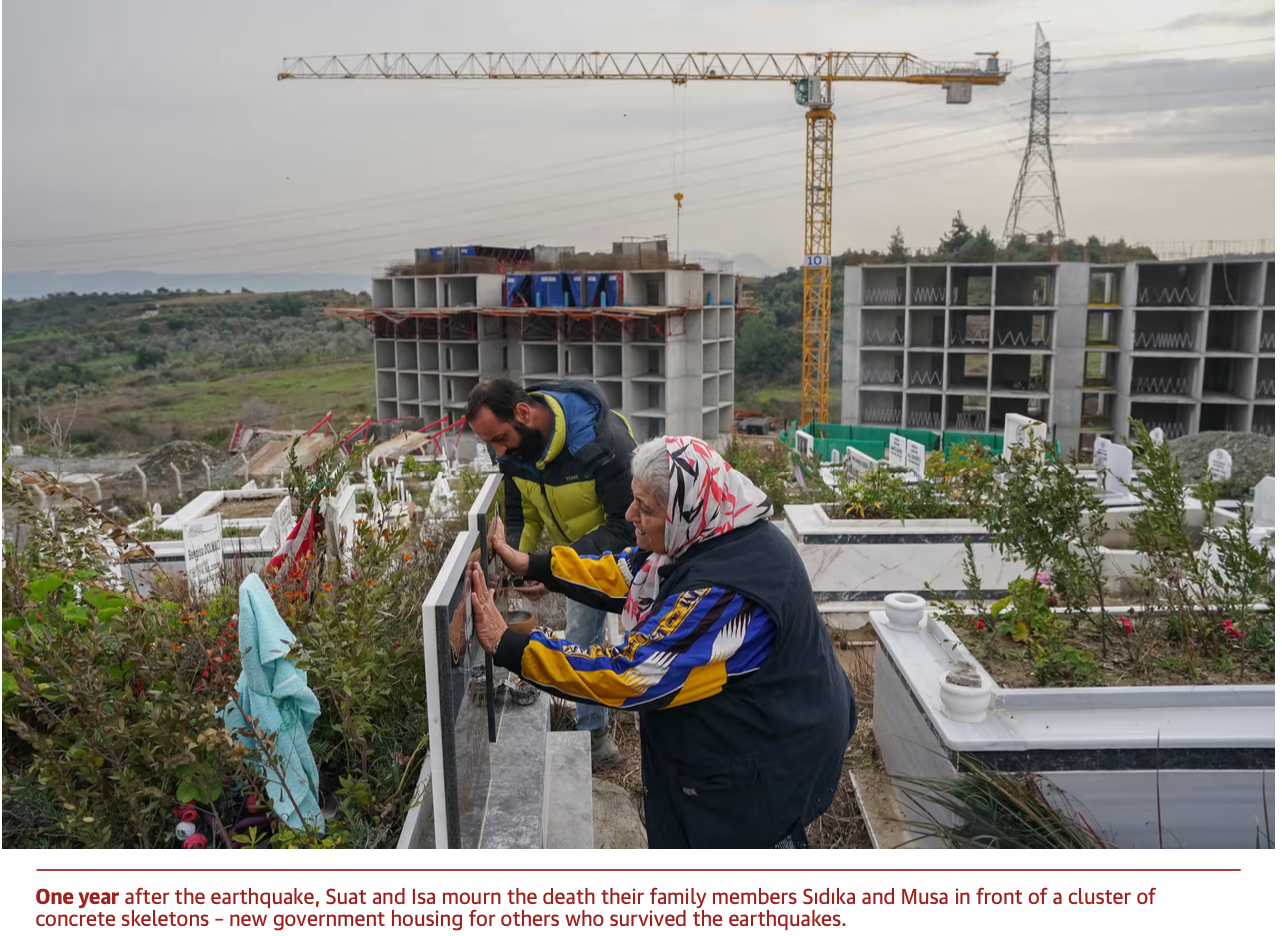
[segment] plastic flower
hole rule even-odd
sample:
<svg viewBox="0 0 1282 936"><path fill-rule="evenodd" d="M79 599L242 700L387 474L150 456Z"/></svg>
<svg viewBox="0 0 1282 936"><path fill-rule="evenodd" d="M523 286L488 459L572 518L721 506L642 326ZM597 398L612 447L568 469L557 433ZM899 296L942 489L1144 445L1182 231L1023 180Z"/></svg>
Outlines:
<svg viewBox="0 0 1282 936"><path fill-rule="evenodd" d="M256 794L251 793L246 798L246 807L249 812L254 813L258 812L261 807L258 804Z"/></svg>
<svg viewBox="0 0 1282 936"><path fill-rule="evenodd" d="M182 844L183 849L204 849L207 845L207 841L206 836L200 833L195 833L188 836Z"/></svg>
<svg viewBox="0 0 1282 936"><path fill-rule="evenodd" d="M404 554L402 558L403 558L403 561L407 562L411 561L411 557L412 558L410 554Z"/></svg>
<svg viewBox="0 0 1282 936"><path fill-rule="evenodd" d="M175 652L181 652L181 645L177 643L172 643L172 650Z"/></svg>
<svg viewBox="0 0 1282 936"><path fill-rule="evenodd" d="M1117 619L1119 624L1122 626L1127 634L1133 633L1134 625L1128 618L1121 617Z"/></svg>
<svg viewBox="0 0 1282 936"><path fill-rule="evenodd" d="M1050 581L1049 574L1043 571L1036 573L1036 579L1043 587L1049 587Z"/></svg>
<svg viewBox="0 0 1282 936"><path fill-rule="evenodd" d="M198 817L198 813L194 806L188 805L183 810L180 815L181 822L195 822Z"/></svg>
<svg viewBox="0 0 1282 936"><path fill-rule="evenodd" d="M332 588L331 583L324 583L322 587L325 592L330 592Z"/></svg>
<svg viewBox="0 0 1282 936"><path fill-rule="evenodd" d="M1229 620L1226 620L1222 623L1227 636L1237 639L1241 637L1241 632L1233 626L1233 622Z"/></svg>

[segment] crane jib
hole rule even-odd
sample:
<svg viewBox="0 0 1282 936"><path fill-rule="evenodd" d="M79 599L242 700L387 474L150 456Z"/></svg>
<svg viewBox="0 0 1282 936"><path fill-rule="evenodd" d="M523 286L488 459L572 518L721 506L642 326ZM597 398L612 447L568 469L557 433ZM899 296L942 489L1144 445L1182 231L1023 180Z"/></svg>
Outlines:
<svg viewBox="0 0 1282 936"><path fill-rule="evenodd" d="M386 53L286 58L277 80L294 79L664 80L681 86L692 80L788 81L793 85L797 103L807 107L807 153L803 301L803 366L801 423L828 421L829 343L830 328L833 140L832 84L839 82L894 82L943 87L948 103L968 104L972 86L1002 85L1012 66L994 53L983 53L980 62L928 62L904 52L741 53L711 52L492 52L488 53Z"/></svg>

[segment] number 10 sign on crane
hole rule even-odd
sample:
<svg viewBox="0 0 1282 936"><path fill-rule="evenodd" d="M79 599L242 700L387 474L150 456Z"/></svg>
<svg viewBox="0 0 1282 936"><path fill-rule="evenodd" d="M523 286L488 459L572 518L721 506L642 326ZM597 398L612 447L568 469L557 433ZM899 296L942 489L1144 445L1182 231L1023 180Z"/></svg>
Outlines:
<svg viewBox="0 0 1282 936"><path fill-rule="evenodd" d="M806 108L807 131L803 284L803 374L801 423L828 421L832 233L833 85L840 82L869 81L943 86L947 103L969 104L973 85L1000 85L1011 68L993 54L977 62L926 62L909 53L830 52L820 53L560 53L508 52L504 53L396 53L286 58L277 79L355 79L664 80L680 86L691 80L744 81L782 80L792 83L797 103Z"/></svg>

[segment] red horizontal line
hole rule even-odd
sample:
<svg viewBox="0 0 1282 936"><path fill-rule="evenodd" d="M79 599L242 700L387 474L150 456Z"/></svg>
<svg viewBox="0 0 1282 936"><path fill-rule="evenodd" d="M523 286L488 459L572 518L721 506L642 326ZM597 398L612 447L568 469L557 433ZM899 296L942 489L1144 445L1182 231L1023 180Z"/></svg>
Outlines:
<svg viewBox="0 0 1282 936"><path fill-rule="evenodd" d="M1121 868L1095 867L1073 868L902 868L888 867L854 868L799 867L739 868L602 868L566 868L544 867L540 871L599 871L604 872L649 871L671 873L743 871L770 872L780 871L837 872L875 872L884 871L896 873L962 871L990 872L994 871L1017 872L1241 872L1242 868ZM156 868L129 867L125 868L37 868L43 872L100 872L104 871L204 873L209 872L314 872L318 871L345 872L440 871L464 872L501 871L505 872L530 871L530 867L516 868L457 868L414 868L410 867L362 868L249 868L245 867L211 868L187 865L178 867Z"/></svg>

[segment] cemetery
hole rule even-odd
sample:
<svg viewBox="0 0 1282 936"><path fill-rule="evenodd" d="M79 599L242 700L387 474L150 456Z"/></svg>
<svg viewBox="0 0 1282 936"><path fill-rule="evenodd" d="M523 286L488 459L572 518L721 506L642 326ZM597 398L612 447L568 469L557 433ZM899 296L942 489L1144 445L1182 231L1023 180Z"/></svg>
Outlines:
<svg viewBox="0 0 1282 936"><path fill-rule="evenodd" d="M201 492L174 511L124 528L69 490L5 469L5 503L24 505L5 567L6 649L6 764L5 843L25 846L525 848L603 846L588 734L566 725L562 705L498 669L473 634L468 563L479 559L499 589L497 605L557 629L556 609L504 600L504 570L488 554L484 532L501 509L500 477L482 449L474 461L359 448L311 453L308 462L235 490ZM757 482L781 503L775 521L799 551L836 646L868 662L860 721L835 823L856 822L873 846L937 846L956 812L921 799L919 783L945 783L978 770L1034 776L1116 847L1250 847L1273 838L1274 792L1274 478L1242 479L1227 448L1212 448L1190 478L1159 431L1098 443L1090 465L1062 461L1045 424L1011 413L1003 435L946 438L920 430L833 439L810 426L771 446L788 457L742 461L747 471L788 464L786 476ZM304 695L289 701L248 693L252 672L304 675ZM250 634L280 642L278 652L257 654ZM297 716L272 721L279 704ZM620 789L626 812L637 794Z"/></svg>

